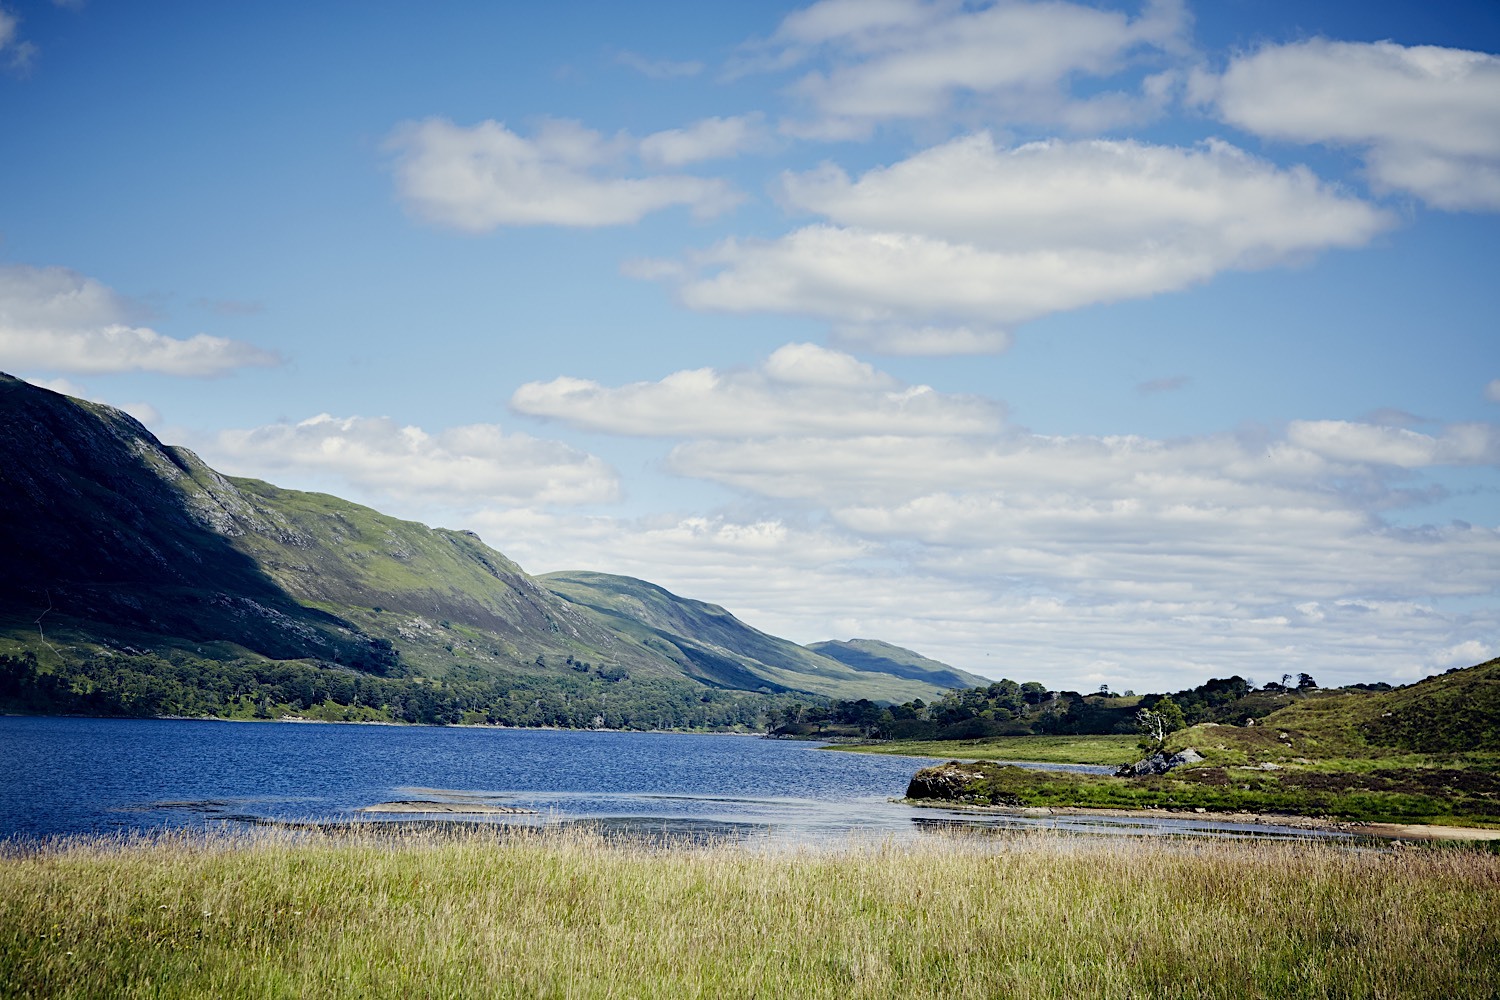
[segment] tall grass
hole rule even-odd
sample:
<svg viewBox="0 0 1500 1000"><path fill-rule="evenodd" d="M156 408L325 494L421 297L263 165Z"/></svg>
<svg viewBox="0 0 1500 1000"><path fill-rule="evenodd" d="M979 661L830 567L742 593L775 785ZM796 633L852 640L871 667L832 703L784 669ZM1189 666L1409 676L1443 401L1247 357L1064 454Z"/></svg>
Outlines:
<svg viewBox="0 0 1500 1000"><path fill-rule="evenodd" d="M729 846L664 850L575 833L444 836L297 838L274 834L232 840L173 835L134 843L80 842L0 859L0 995L52 997L1187 997L1489 997L1500 982L1500 858L1462 850L1362 851L1299 843L1147 842L1031 835L780 854Z"/></svg>

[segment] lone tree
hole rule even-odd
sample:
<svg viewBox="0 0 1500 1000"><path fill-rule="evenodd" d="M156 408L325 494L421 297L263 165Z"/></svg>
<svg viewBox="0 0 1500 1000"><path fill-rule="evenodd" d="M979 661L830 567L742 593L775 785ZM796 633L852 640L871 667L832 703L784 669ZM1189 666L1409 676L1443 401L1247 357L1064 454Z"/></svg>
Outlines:
<svg viewBox="0 0 1500 1000"><path fill-rule="evenodd" d="M1151 708L1141 708L1135 715L1137 730L1140 735L1139 747L1148 754L1160 753L1163 749L1167 735L1185 727L1185 719L1181 708L1169 697L1163 697Z"/></svg>

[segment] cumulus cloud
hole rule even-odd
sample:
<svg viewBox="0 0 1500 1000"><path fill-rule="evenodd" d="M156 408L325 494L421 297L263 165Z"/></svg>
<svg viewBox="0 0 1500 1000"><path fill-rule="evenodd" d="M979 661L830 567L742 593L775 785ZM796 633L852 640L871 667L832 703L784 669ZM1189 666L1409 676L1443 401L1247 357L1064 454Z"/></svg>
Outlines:
<svg viewBox="0 0 1500 1000"><path fill-rule="evenodd" d="M681 370L655 382L641 382L614 388L587 380L565 377L522 385L509 402L517 412L564 421L577 427L623 434L658 436L743 437L785 434L859 435L893 433L916 436L985 433L999 428L1004 408L987 400L939 393L925 385L907 386L848 355L811 344L789 344L775 351L761 366L743 371Z"/></svg>
<svg viewBox="0 0 1500 1000"><path fill-rule="evenodd" d="M1500 211L1500 57L1486 53L1431 46L1403 46L1391 42L1355 43L1315 39L1288 45L1269 45L1233 60L1221 77L1199 79L1195 90L1227 122L1268 138L1348 146L1362 150L1371 182L1380 189L1409 191L1438 209Z"/></svg>
<svg viewBox="0 0 1500 1000"><path fill-rule="evenodd" d="M859 134L883 119L930 119L965 103L1001 120L1097 128L1138 120L1154 113L1163 97L1159 80L1135 93L1108 91L1080 100L1069 95L1069 84L1076 76L1108 79L1127 67L1134 57L1182 48L1190 21L1181 0L1149 0L1137 17L1069 2L1002 2L974 5L918 0L825 0L789 14L756 56L761 68L780 69L817 59L825 64L803 75L790 90L816 114L812 120L787 123L789 133L830 137Z"/></svg>
<svg viewBox="0 0 1500 1000"><path fill-rule="evenodd" d="M362 492L407 502L435 504L447 508L468 508L490 504L584 504L614 500L619 493L618 476L604 461L562 443L506 432L491 424L460 426L433 433L381 417L339 417L323 414L299 422L220 432L205 449L226 470L259 475L282 472L319 477L334 476Z"/></svg>
<svg viewBox="0 0 1500 1000"><path fill-rule="evenodd" d="M1435 665L1442 666L1469 666L1494 658L1496 647L1476 639L1456 644L1438 651L1432 658Z"/></svg>
<svg viewBox="0 0 1500 1000"><path fill-rule="evenodd" d="M636 145L628 136L607 137L573 122L548 121L529 139L490 119L468 128L439 118L405 124L394 131L387 145L395 152L398 192L412 213L433 224L478 233L504 226L541 225L592 227L635 223L648 214L675 206L687 206L698 217L711 217L732 208L741 198L726 181L678 174L657 174L638 177L620 176L621 161ZM662 147L682 153L694 144L686 136L678 145L662 139ZM696 147L701 151L708 143L700 136Z"/></svg>
<svg viewBox="0 0 1500 1000"><path fill-rule="evenodd" d="M646 136L639 141L639 153L642 161L655 166L676 167L695 162L736 156L747 151L765 148L769 137L762 114L754 113L742 116L705 118L685 128L660 131Z"/></svg>
<svg viewBox="0 0 1500 1000"><path fill-rule="evenodd" d="M1176 438L1041 434L1005 423L1000 403L927 391L928 410L908 412L899 403L910 388L879 368L828 348L791 343L748 370L678 372L656 381L610 388L576 379L531 384L516 394L515 409L606 432L678 437L666 467L679 475L725 486L739 494L731 508L627 517L478 505L465 521L532 571L581 568L643 576L689 597L721 603L752 624L801 641L876 635L992 676L1035 677L1057 686L1171 687L1236 672L1251 677L1307 670L1326 683L1383 678L1407 681L1486 649L1500 622L1489 597L1500 591L1500 525L1391 523L1381 515L1424 469L1443 464L1494 465L1500 427L1473 424L1438 427L1425 434L1373 422L1319 420Z"/></svg>
<svg viewBox="0 0 1500 1000"><path fill-rule="evenodd" d="M686 442L673 449L669 463L680 474L710 479L764 496L813 500L834 507L878 501L896 503L938 492L992 489L1045 506L1053 496L1075 495L1138 504L1145 498L1167 504L1186 494L1218 506L1255 506L1267 503L1305 507L1326 507L1344 502L1338 494L1322 490L1331 479L1360 471L1285 441L1258 436L1202 435L1165 442L1138 436L1048 436L1009 428L998 434L933 439L893 433L832 440L786 436L738 442Z"/></svg>
<svg viewBox="0 0 1500 1000"><path fill-rule="evenodd" d="M130 322L131 305L104 284L65 268L0 265L0 364L9 368L81 373L144 371L187 376L213 376L244 367L280 365L278 355L246 343L203 334L180 340Z"/></svg>
<svg viewBox="0 0 1500 1000"><path fill-rule="evenodd" d="M1070 669L1105 650L1118 657L1132 683L1155 668L1143 654L1154 641L1156 657L1193 649L1196 664L1236 662L1245 673L1253 655L1328 660L1330 648L1344 642L1387 664L1394 650L1417 663L1464 618L1435 608L1434 600L1491 596L1500 588L1500 529L1466 524L1404 528L1382 521L1379 511L1418 456L1387 446L1379 428L1348 428L1339 440L1357 441L1362 430L1378 445L1330 454L1323 437L1317 450L1302 445L1305 427L1295 435L1211 435L1163 441L1140 437L1047 436L1009 428L997 435L930 439L890 435L862 438L783 437L745 442L688 442L674 449L670 466L681 474L722 483L751 495L788 500L825 511L829 521L903 567L884 586L915 576L990 594L986 608L1010 608L998 633L1024 646L1027 658L1056 656L1034 624L1038 615L1078 643ZM1456 449L1475 463L1489 459L1467 446ZM1462 427L1433 440L1468 436ZM1123 647L1115 639L1120 631L1133 633ZM1374 622L1377 612L1401 623Z"/></svg>
<svg viewBox="0 0 1500 1000"><path fill-rule="evenodd" d="M810 315L829 320L841 342L892 353L956 354L1003 351L1014 326L1054 312L1179 290L1231 269L1262 268L1299 259L1328 248L1361 246L1392 222L1388 215L1323 183L1304 168L1283 169L1217 140L1189 149L1127 141L1045 142L1001 149L987 132L956 139L853 179L833 165L781 178L781 195L788 207L826 217L775 240L727 240L674 268L655 264L655 274L678 280L680 299L692 308L741 312L768 311ZM652 266L637 263L634 273L650 273Z"/></svg>
<svg viewBox="0 0 1500 1000"><path fill-rule="evenodd" d="M884 408L890 394L905 391L884 372L827 349L790 344L749 372L682 372L657 382L607 389L591 383L543 383L519 410L559 417L589 429L678 436L667 466L679 475L725 485L769 509L811 511L819 546L845 552L816 569L834 588L822 603L824 621L907 607L906 633L923 628L914 619L948 620L937 595L960 595L1011 610L1005 626L1031 634L1035 614L1096 644L1094 658L1126 621L1147 622L1116 661L1139 665L1150 642L1214 649L1233 659L1290 645L1326 642L1307 631L1321 626L1369 654L1416 650L1411 635L1430 639L1459 620L1431 602L1493 594L1500 585L1500 528L1459 524L1413 528L1388 523L1380 511L1401 502L1413 471L1445 463L1472 467L1496 464L1500 427L1454 424L1431 434L1353 421L1296 421L1279 433L1264 428L1161 440L1140 436L1045 435L1006 425L979 400L938 396L933 401L962 406L929 423ZM775 611L756 586L787 586L773 559L790 558L788 534L766 529L761 519L760 548L738 561L714 555L691 578ZM669 573L676 554L658 551L656 527L591 521L597 560L627 552L639 571ZM1397 641L1393 624L1376 641L1360 637L1381 616L1401 623L1409 638ZM923 592L933 599L919 616L912 600ZM842 401L824 390L857 394ZM1222 646L1203 636L1224 632Z"/></svg>
<svg viewBox="0 0 1500 1000"><path fill-rule="evenodd" d="M1332 460L1407 468L1419 468L1437 465L1500 465L1500 430L1491 425L1473 423L1452 425L1437 437L1402 428L1344 421L1294 421L1288 427L1287 440Z"/></svg>
<svg viewBox="0 0 1500 1000"><path fill-rule="evenodd" d="M1433 600L1491 595L1500 587L1500 528L1456 523L1415 528L1388 523L1380 511L1399 502L1413 471L1438 465L1493 466L1500 457L1500 427L1454 424L1432 434L1352 421L1296 421L1280 434L1261 429L1160 440L1139 436L1044 435L999 424L923 434L876 422L869 431L796 429L750 416L735 437L680 420L668 467L680 475L715 482L767 503L794 501L796 509L822 511L821 531L841 532L862 547L860 557L828 571L851 581L864 571L860 602L885 587L893 597L911 578L973 594L1028 615L1046 605L1051 622L1088 630L1096 644L1119 625L1103 624L1109 612L1152 623L1157 641L1175 634L1184 645L1203 649L1203 631L1232 631L1222 650L1272 652L1271 643L1320 643L1305 631L1321 622L1363 649L1357 634L1378 614L1401 620L1410 633L1430 639L1457 619L1432 607ZM698 385L694 404L710 414L733 408L746 383L722 379ZM882 374L866 369L859 384L877 385Z"/></svg>
<svg viewBox="0 0 1500 1000"><path fill-rule="evenodd" d="M1288 600L1267 583L1286 566L1311 565L1323 552L1298 557L1294 545L1244 545L1196 560L1200 571L1179 581L1170 575L1174 539L1163 539L1159 576L1129 577L1149 557L1150 539L1138 538L1132 555L1118 542L1090 564L1084 541L1071 562L1039 553L1029 558L993 548L973 552L891 536L857 534L842 524L725 515L619 519L516 510L479 513L471 522L488 540L534 571L582 568L635 575L661 584L684 596L722 604L754 626L801 641L875 635L992 677L1035 678L1060 688L1092 689L1102 678L1085 679L1103 663L1113 686L1163 690L1233 673L1261 679L1307 669L1325 684L1374 679L1411 680L1442 666L1479 661L1500 620L1492 610L1458 613L1437 608L1429 597L1375 597L1359 594L1362 584L1375 591L1399 573L1462 551L1471 538L1457 537L1384 571L1376 554L1359 567L1382 570L1373 581L1338 580L1332 571L1318 590L1337 595ZM1213 560L1231 561L1230 574L1211 574ZM1126 573L1094 584L1087 571Z"/></svg>

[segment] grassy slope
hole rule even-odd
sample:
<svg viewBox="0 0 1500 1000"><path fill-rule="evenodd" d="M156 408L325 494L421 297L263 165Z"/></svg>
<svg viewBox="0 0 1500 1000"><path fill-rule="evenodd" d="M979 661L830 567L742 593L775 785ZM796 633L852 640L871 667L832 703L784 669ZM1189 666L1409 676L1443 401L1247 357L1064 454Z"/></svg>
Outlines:
<svg viewBox="0 0 1500 1000"><path fill-rule="evenodd" d="M796 644L749 627L720 606L679 597L658 586L634 578L591 572L571 571L543 575L537 579L560 596L611 618L618 628L660 648L676 649L691 665L689 669L709 683L721 683L748 675L779 689L810 691L838 698L901 701L939 696L946 689L930 682L861 671Z"/></svg>
<svg viewBox="0 0 1500 1000"><path fill-rule="evenodd" d="M1136 737L1116 735L1078 735L1074 736L1018 736L959 741L891 741L879 743L830 747L825 749L841 751L977 761L1013 761L1117 766L1138 756Z"/></svg>
<svg viewBox="0 0 1500 1000"><path fill-rule="evenodd" d="M217 655L364 663L374 639L390 640L406 668L429 674L570 672L569 658L642 679L694 680L727 689L807 692L838 697L901 700L938 694L938 687L898 677L861 673L788 642L745 627L721 608L679 599L633 580L654 596L638 622L611 606L595 612L550 591L471 533L429 528L327 495L285 490L257 480L225 478L186 449L167 447L121 411L60 395L0 374L0 653L31 648L46 664L51 651L34 623L43 615L45 630L80 654L112 646L159 649L175 646Z"/></svg>
<svg viewBox="0 0 1500 1000"><path fill-rule="evenodd" d="M628 639L585 610L557 597L472 533L432 528L388 516L333 496L284 490L259 481L238 479L229 482L256 509L274 515L290 532L285 538L248 530L236 538L236 546L251 555L281 585L307 603L332 610L371 633L389 638L410 662L433 670L459 663L530 672L539 653L558 670L567 656L624 666L634 675L680 677L671 660Z"/></svg>
<svg viewBox="0 0 1500 1000"><path fill-rule="evenodd" d="M838 660L857 670L888 674L926 682L945 688L962 688L988 685L988 679L958 669L924 656L911 650L878 640L854 639L845 641L832 640L808 644L807 648L823 656Z"/></svg>
<svg viewBox="0 0 1500 1000"><path fill-rule="evenodd" d="M1206 757L1201 763L1150 778L1107 778L1039 773L979 764L974 772L985 774L962 793L972 801L1014 805L1119 808L1160 807L1324 815L1352 820L1447 823L1500 826L1500 659L1385 693L1325 693L1301 700L1270 715L1253 727L1202 725L1171 734L1169 750L1192 747Z"/></svg>
<svg viewBox="0 0 1500 1000"><path fill-rule="evenodd" d="M120 411L0 377L0 618L4 649L31 648L46 662L47 649L33 623L37 619L82 650L116 643L142 648L205 647L207 656L222 642L267 658L360 662L372 639L385 638L402 650L406 664L434 673L462 663L513 672L535 672L538 652L562 671L567 656L610 661L647 676L680 677L671 660L622 638L592 615L539 587L511 562L467 533L428 529L334 497L284 490L256 481L223 477L186 449L168 447Z"/></svg>
<svg viewBox="0 0 1500 1000"><path fill-rule="evenodd" d="M908 848L772 854L727 848L662 852L571 837L289 843L268 838L237 848L180 842L115 850L85 846L61 853L0 860L0 997L748 997L847 998L1306 997L1476 997L1492 995L1500 965L1500 858L1467 851L1359 852L1299 844L1096 842L1037 836L1007 839L1002 850L981 841L939 841Z"/></svg>

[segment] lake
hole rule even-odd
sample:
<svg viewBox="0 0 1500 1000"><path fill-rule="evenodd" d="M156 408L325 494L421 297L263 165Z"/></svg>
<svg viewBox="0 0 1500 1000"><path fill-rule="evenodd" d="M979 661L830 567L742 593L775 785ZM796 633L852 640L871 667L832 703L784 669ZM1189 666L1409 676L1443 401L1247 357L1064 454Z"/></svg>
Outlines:
<svg viewBox="0 0 1500 1000"><path fill-rule="evenodd" d="M978 831L1035 827L1134 835L1307 836L1307 831L1190 820L976 815L956 810L916 808L889 801L902 795L912 774L931 759L823 752L816 743L724 735L218 721L0 717L0 838L32 839L75 834L113 834L176 827L429 819L536 824L588 823L631 833L723 837L776 844L836 844L859 838L907 840L954 829ZM436 817L419 813L363 813L367 807L404 800L528 812Z"/></svg>

